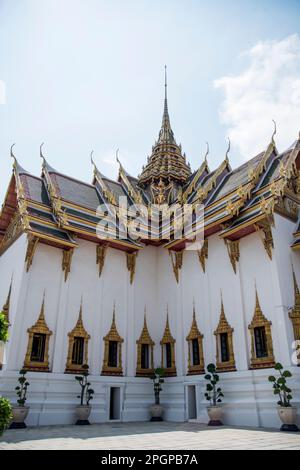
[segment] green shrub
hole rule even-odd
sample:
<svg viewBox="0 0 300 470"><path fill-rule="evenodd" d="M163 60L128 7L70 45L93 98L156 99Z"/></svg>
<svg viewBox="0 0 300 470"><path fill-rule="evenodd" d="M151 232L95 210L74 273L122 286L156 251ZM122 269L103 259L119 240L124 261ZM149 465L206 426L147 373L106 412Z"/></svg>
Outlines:
<svg viewBox="0 0 300 470"><path fill-rule="evenodd" d="M80 404L81 406L86 405L84 404L89 405L91 399L92 400L93 399L94 391L90 386L91 384L88 380L89 370L89 366L85 363L82 367L83 371L81 376L75 376L75 380L78 382L81 387L81 394L76 397L81 399L80 400Z"/></svg>
<svg viewBox="0 0 300 470"><path fill-rule="evenodd" d="M274 369L279 372L280 376L277 378L274 376L269 376L268 380L273 384L273 391L274 395L278 396L280 400L276 403L282 407L291 407L290 401L292 400L292 394L291 396L292 391L287 385L287 380L285 379L292 377L291 372L287 370L283 371L283 367L280 363L276 363Z"/></svg>
<svg viewBox="0 0 300 470"><path fill-rule="evenodd" d="M0 436L2 435L4 431L8 426L12 417L12 408L11 404L9 400L1 396L0 397Z"/></svg>
<svg viewBox="0 0 300 470"><path fill-rule="evenodd" d="M0 312L0 341L6 342L8 339L8 331L9 323L7 322L6 315L2 312Z"/></svg>
<svg viewBox="0 0 300 470"><path fill-rule="evenodd" d="M219 382L219 376L216 372L216 366L213 364L209 364L207 367L207 373L204 378L208 381L206 388L205 398L214 406L222 402L222 397L224 397L221 387L216 387Z"/></svg>
<svg viewBox="0 0 300 470"><path fill-rule="evenodd" d="M19 406L25 406L25 405L27 398L27 389L29 385L30 385L25 376L27 372L23 369L21 369L19 373L20 375L18 379L20 386L15 387L15 388L18 398L17 402Z"/></svg>

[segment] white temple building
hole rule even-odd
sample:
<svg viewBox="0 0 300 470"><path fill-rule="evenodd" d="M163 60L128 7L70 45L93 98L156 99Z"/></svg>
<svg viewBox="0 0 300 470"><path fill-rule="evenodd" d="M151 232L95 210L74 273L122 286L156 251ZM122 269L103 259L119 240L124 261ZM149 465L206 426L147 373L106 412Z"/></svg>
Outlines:
<svg viewBox="0 0 300 470"><path fill-rule="evenodd" d="M161 397L165 420L184 421L192 419L207 423L204 371L208 363L216 364L224 394L224 423L249 426L279 426L275 398L268 378L276 361L280 362L294 374L290 382L300 424L300 369L297 365L296 341L300 341L300 227L298 218L300 199L300 137L283 153L277 152L274 137L262 152L234 170L230 167L228 154L216 169L210 169L206 158L193 173L180 146L176 142L171 127L165 93L162 128L142 171L137 178L129 175L121 165L117 182L105 177L95 165L92 183L88 184L61 173L50 166L43 156L41 176L34 176L23 169L14 156L13 172L0 215L0 304L10 323L9 340L0 354L0 393L15 402L15 388L20 368L26 368L30 385L28 389L29 425L66 424L74 422L74 408L77 404L78 386L73 376L87 363L90 369L90 380L95 391L90 422L149 420L149 407L154 401L152 383L149 379L155 367L163 366L167 373ZM134 220L134 205L143 204L146 208L167 206L171 212L177 206L188 205L192 207L192 227L197 223L196 205L204 205L204 243L196 249L186 249L189 244L184 236L175 237L177 214L171 215L171 235L166 235L163 216L156 230L156 236L150 237L147 219L138 226L139 237L117 236L124 231L117 203L122 195L130 207L127 219ZM107 220L105 229L98 224L102 216ZM106 238L99 237L99 230L106 233Z"/></svg>

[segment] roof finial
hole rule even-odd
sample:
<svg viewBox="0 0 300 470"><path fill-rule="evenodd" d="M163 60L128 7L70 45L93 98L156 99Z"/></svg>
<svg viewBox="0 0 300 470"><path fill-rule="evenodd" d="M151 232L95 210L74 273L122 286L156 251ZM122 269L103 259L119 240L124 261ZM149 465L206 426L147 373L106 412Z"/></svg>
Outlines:
<svg viewBox="0 0 300 470"><path fill-rule="evenodd" d="M44 154L43 156L42 148L44 144L44 142L42 142L40 146L40 158L44 159Z"/></svg>
<svg viewBox="0 0 300 470"><path fill-rule="evenodd" d="M275 145L275 141L274 138L277 132L277 127L276 123L274 119L272 119L272 120L274 124L274 132L273 132L271 140L273 145Z"/></svg>
<svg viewBox="0 0 300 470"><path fill-rule="evenodd" d="M167 100L167 65L165 65L165 100Z"/></svg>
<svg viewBox="0 0 300 470"><path fill-rule="evenodd" d="M207 141L206 143L207 148L206 153L204 159L204 160L207 164L207 157L209 154L209 144Z"/></svg>
<svg viewBox="0 0 300 470"><path fill-rule="evenodd" d="M231 142L229 136L228 139L228 147L226 153L225 159L228 163L229 161L228 154L229 154L231 146Z"/></svg>
<svg viewBox="0 0 300 470"><path fill-rule="evenodd" d="M120 164L120 162L118 156L119 152L119 148L117 148L116 153L116 159L119 164Z"/></svg>
<svg viewBox="0 0 300 470"><path fill-rule="evenodd" d="M90 153L90 157L91 163L95 166L96 166L94 161L93 158L94 151L93 149Z"/></svg>
<svg viewBox="0 0 300 470"><path fill-rule="evenodd" d="M13 147L17 144L13 143L11 146L10 151L10 156L13 158L15 158L15 156L13 152Z"/></svg>

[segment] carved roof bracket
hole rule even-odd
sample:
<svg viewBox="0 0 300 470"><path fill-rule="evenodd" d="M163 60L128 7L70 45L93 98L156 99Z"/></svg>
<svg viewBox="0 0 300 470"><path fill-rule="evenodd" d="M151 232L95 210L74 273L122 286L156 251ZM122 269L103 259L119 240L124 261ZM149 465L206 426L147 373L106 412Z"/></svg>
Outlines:
<svg viewBox="0 0 300 470"><path fill-rule="evenodd" d="M171 258L172 265L174 274L176 279L176 282L179 283L179 273L182 268L183 264L183 252L184 250L179 251L175 251L169 250L169 254Z"/></svg>
<svg viewBox="0 0 300 470"><path fill-rule="evenodd" d="M127 268L130 273L130 284L132 284L134 279L136 267L136 260L138 253L139 252L136 252L132 253L126 253L126 258Z"/></svg>
<svg viewBox="0 0 300 470"><path fill-rule="evenodd" d="M73 247L72 249L67 250L63 250L62 265L62 269L65 275L64 277L66 283L69 274L71 270L71 264L74 251Z"/></svg>
<svg viewBox="0 0 300 470"><path fill-rule="evenodd" d="M27 248L25 258L26 268L26 272L28 272L33 262L34 255L37 247L38 241L39 243L39 238L29 234L27 238Z"/></svg>
<svg viewBox="0 0 300 470"><path fill-rule="evenodd" d="M97 245L96 248L96 263L99 267L99 277L101 276L104 266L106 254L108 246L108 244L104 244L102 245Z"/></svg>
<svg viewBox="0 0 300 470"><path fill-rule="evenodd" d="M224 241L227 247L228 254L234 271L236 275L237 266L238 261L239 262L240 253L239 246L239 240L232 240L234 241L225 238Z"/></svg>
<svg viewBox="0 0 300 470"><path fill-rule="evenodd" d="M203 245L201 249L199 250L197 250L198 256L199 261L202 267L203 272L205 273L206 258L207 260L208 258L208 239L204 239Z"/></svg>
<svg viewBox="0 0 300 470"><path fill-rule="evenodd" d="M263 234L262 239L263 245L271 261L272 259L272 249L274 248L274 244L271 225L270 219L265 219L261 221L260 221L253 225L258 232Z"/></svg>

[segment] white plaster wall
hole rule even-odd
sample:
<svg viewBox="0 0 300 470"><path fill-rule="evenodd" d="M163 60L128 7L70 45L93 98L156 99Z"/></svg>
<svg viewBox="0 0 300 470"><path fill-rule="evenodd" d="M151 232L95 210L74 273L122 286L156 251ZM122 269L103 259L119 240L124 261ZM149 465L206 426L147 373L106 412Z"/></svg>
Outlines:
<svg viewBox="0 0 300 470"><path fill-rule="evenodd" d="M202 271L197 252L189 251L184 253L180 281L176 283L169 254L162 248L146 247L138 253L134 282L130 285L130 275L127 269L125 253L112 249L107 250L104 268L100 278L96 261L96 246L82 239L74 253L70 273L66 283L61 267L62 251L39 244L29 274L23 271L25 242L15 245L0 258L0 270L15 262L22 266L19 295L14 292L12 301L16 306L17 327L13 331L11 351L6 371L0 372L0 391L13 398L17 372L23 363L28 341L27 328L35 324L40 311L43 293L46 288L45 316L48 326L53 332L50 341L50 362L52 373L29 373L30 383L29 403L31 407L28 424L73 423L77 391L74 376L64 374L68 345L68 332L72 330L78 318L81 296L83 297L83 323L91 338L89 342L89 360L92 385L95 390L92 418L93 423L107 421L109 417L109 386L120 386L122 393L121 417L123 421L149 419L148 407L153 401L152 383L149 379L135 378L136 362L136 341L140 335L143 324L144 308L146 304L148 329L155 343L154 356L155 366L160 365L161 357L160 341L165 328L167 304L171 333L176 339L175 346L177 377L166 379L161 399L165 409L165 419L179 421L187 419L187 384L196 384L198 419L207 422L204 396L204 376L186 376L187 364L187 345L186 338L191 326L194 297L198 327L204 335L204 363L215 362L216 346L214 332L219 321L222 289L226 318L234 329L233 341L237 372L220 374L225 393L225 419L228 424L278 425L273 397L267 378L270 371L249 371L250 341L248 327L253 315L255 303L255 280L262 309L267 318L271 320L275 358L290 366L290 352L291 326L286 320L286 306L293 303L291 269L286 257L291 256L289 247L293 225L280 217L273 232L275 247L273 261L268 258L258 232L250 235L240 241L240 261L237 265L237 274L233 271L224 241L214 234L209 240L206 273ZM103 338L110 329L114 301L116 305L116 321L118 330L123 339L123 363L124 377L100 377L104 348ZM295 403L299 405L300 370L295 368ZM300 266L298 253L292 255L296 273L300 282ZM10 275L10 271L0 295L6 298Z"/></svg>
<svg viewBox="0 0 300 470"><path fill-rule="evenodd" d="M11 345L15 343L15 334L17 326L16 318L18 318L17 313L21 292L24 286L25 262L25 257L27 245L27 239L25 233L16 240L16 241L0 258L0 310L5 303L9 291L9 287L12 279L12 290L10 302L9 321L10 321L9 338L5 346L4 364L3 366L4 370L10 354Z"/></svg>
<svg viewBox="0 0 300 470"><path fill-rule="evenodd" d="M275 216L275 225L276 229L273 232L273 236L275 248L274 252L275 270L275 276L277 273L278 291L278 295L279 299L277 308L280 312L279 325L281 332L284 332L286 339L286 349L285 364L292 364L292 354L294 350L292 346L294 340L292 324L288 315L289 311L294 305L294 294L293 271L294 270L298 285L300 287L300 250L291 250L291 246L294 241L293 234L295 230L295 223L277 214Z"/></svg>

